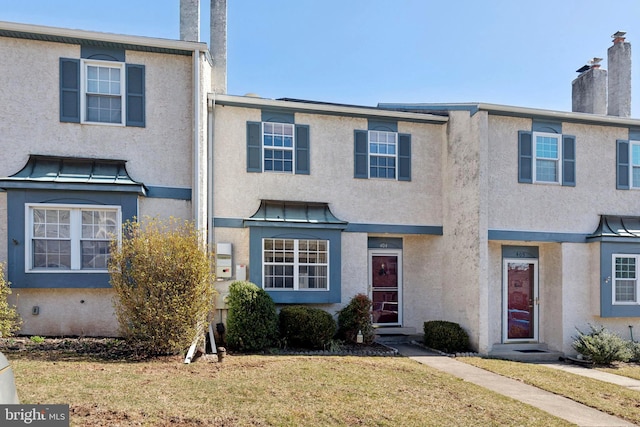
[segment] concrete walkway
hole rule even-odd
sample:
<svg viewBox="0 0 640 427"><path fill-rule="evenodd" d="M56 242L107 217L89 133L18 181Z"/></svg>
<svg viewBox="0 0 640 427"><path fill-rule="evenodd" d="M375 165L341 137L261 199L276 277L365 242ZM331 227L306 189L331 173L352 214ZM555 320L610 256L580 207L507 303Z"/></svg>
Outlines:
<svg viewBox="0 0 640 427"><path fill-rule="evenodd" d="M635 379L593 369L576 365L560 363L543 363L543 365L556 369L602 381L614 384L634 390L640 391L640 380Z"/></svg>
<svg viewBox="0 0 640 427"><path fill-rule="evenodd" d="M467 364L450 357L440 356L420 347L408 344L396 344L392 346L397 349L400 354L421 363L495 392L523 402L563 419L580 426L590 427L633 426L634 424L578 403L566 398L523 383Z"/></svg>

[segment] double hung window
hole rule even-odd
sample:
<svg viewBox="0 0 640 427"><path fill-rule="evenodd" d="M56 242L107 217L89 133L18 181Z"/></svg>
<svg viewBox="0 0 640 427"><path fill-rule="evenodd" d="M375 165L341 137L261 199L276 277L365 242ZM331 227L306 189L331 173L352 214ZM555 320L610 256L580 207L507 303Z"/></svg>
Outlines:
<svg viewBox="0 0 640 427"><path fill-rule="evenodd" d="M263 167L264 171L270 171L292 173L294 161L294 124L278 123L262 122L263 130Z"/></svg>
<svg viewBox="0 0 640 427"><path fill-rule="evenodd" d="M266 238L263 241L263 283L265 289L274 290L280 289L285 290L329 290L328 258L329 250L329 240L286 239Z"/></svg>
<svg viewBox="0 0 640 427"><path fill-rule="evenodd" d="M558 183L561 176L561 163L560 159L561 143L560 135L536 132L533 133L534 141L534 154L535 158L534 167L534 176L536 182Z"/></svg>
<svg viewBox="0 0 640 427"><path fill-rule="evenodd" d="M123 124L124 113L123 108L122 96L124 92L124 64L107 61L83 61L83 81L84 95L82 98L84 107L83 110L83 117L85 122L93 122Z"/></svg>
<svg viewBox="0 0 640 427"><path fill-rule="evenodd" d="M397 133L393 132L379 131L370 130L368 136L369 158L369 178L383 178L396 179L397 152Z"/></svg>
<svg viewBox="0 0 640 427"><path fill-rule="evenodd" d="M518 131L518 182L523 183L558 184L572 187L576 185L576 136L562 134L559 128L558 133L534 131Z"/></svg>
<svg viewBox="0 0 640 427"><path fill-rule="evenodd" d="M613 304L638 304L638 270L640 255L614 255L613 270Z"/></svg>
<svg viewBox="0 0 640 427"><path fill-rule="evenodd" d="M27 269L31 271L52 270L72 271L77 270L106 270L109 257L111 239L119 238L121 219L120 207L106 207L32 204L26 206L28 219L27 236Z"/></svg>

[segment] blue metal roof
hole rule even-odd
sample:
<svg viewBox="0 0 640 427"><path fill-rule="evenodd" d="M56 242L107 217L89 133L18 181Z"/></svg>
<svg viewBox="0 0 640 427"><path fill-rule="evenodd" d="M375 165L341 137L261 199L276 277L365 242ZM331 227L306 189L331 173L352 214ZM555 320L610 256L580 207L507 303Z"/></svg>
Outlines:
<svg viewBox="0 0 640 427"><path fill-rule="evenodd" d="M285 224L289 226L296 224L303 226L312 226L316 225L328 228L345 228L349 223L339 219L333 215L327 203L315 202L282 201L268 200L262 200L259 208L254 215L244 221L251 223L263 222L271 226L278 224Z"/></svg>
<svg viewBox="0 0 640 427"><path fill-rule="evenodd" d="M122 160L84 158L36 155L31 155L25 166L18 172L10 177L0 178L0 189L44 189L133 192L146 196L147 189L144 184L135 181L129 176L125 166L126 161Z"/></svg>
<svg viewBox="0 0 640 427"><path fill-rule="evenodd" d="M592 234L588 236L588 239L593 239L614 237L633 238L640 238L640 217L633 216L601 215L600 221L598 226Z"/></svg>

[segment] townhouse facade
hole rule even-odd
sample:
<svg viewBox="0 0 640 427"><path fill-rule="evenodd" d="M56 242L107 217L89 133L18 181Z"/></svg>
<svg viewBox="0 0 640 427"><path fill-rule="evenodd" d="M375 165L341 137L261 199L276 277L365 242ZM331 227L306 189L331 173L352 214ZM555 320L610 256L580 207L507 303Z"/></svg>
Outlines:
<svg viewBox="0 0 640 427"><path fill-rule="evenodd" d="M483 354L496 354L504 344L527 346L534 344L569 355L575 331L599 323L627 337L640 318L640 198L640 120L629 117L624 78L615 90L601 91L608 78L596 64L583 70L574 83L574 110L567 112L488 104L381 104L371 107L226 94L226 2L213 0L216 27L210 46L196 41L155 39L0 22L1 75L0 142L5 150L0 165L0 259L5 260L14 300L24 321L22 333L45 335L117 335L106 266L108 233L118 233L124 221L147 215L173 216L194 220L218 253L215 322L225 322L224 296L231 281L246 279L265 289L278 305L309 304L334 313L360 292L373 300L372 318L380 333L409 334L421 331L425 320L446 320L458 323L469 333L473 348ZM630 46L618 32L609 62L609 80L630 71ZM184 31L184 38L197 38L197 31ZM181 2L187 12L194 2ZM199 17L186 17L193 27Z"/></svg>

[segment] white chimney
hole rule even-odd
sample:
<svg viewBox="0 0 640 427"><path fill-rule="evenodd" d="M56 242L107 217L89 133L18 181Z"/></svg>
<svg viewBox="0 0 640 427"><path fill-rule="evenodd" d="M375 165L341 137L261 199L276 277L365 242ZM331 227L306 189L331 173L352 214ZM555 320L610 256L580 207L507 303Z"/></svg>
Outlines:
<svg viewBox="0 0 640 427"><path fill-rule="evenodd" d="M191 41L200 42L200 7L199 0L180 0L180 40L187 41Z"/></svg>
<svg viewBox="0 0 640 427"><path fill-rule="evenodd" d="M625 32L619 31L612 35L613 41L613 45L608 48L608 66L609 70L608 85L608 115L622 117L630 117L631 113L631 46L629 42L625 42Z"/></svg>
<svg viewBox="0 0 640 427"><path fill-rule="evenodd" d="M210 39L210 45L209 47L213 62L212 79L212 91L216 93L223 94L227 93L227 0L211 0Z"/></svg>
<svg viewBox="0 0 640 427"><path fill-rule="evenodd" d="M586 65L577 70L580 74L572 83L572 112L579 112L604 115L607 114L607 71L600 68L600 62L603 58L594 58L589 61L589 65Z"/></svg>

